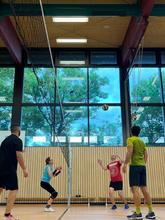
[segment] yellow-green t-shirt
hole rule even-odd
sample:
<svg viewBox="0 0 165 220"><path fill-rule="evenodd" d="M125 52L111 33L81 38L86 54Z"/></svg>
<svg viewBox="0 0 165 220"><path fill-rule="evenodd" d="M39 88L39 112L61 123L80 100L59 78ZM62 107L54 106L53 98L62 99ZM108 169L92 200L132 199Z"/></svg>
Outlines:
<svg viewBox="0 0 165 220"><path fill-rule="evenodd" d="M127 147L132 144L133 146L133 152L130 165L145 166L144 153L146 149L146 146L144 142L140 138L136 136L133 136L127 139Z"/></svg>

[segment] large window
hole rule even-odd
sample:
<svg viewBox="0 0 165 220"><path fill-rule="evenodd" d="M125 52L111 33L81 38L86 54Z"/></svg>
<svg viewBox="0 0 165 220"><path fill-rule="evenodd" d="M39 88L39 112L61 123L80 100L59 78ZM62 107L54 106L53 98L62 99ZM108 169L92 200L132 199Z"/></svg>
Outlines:
<svg viewBox="0 0 165 220"><path fill-rule="evenodd" d="M30 103L49 103L54 102L54 96L55 78L55 74L52 68L33 68L35 69L29 68L25 68L24 79L24 91L23 102Z"/></svg>
<svg viewBox="0 0 165 220"><path fill-rule="evenodd" d="M12 103L13 101L13 96L14 80L14 75L15 69L13 68L0 68L0 103Z"/></svg>
<svg viewBox="0 0 165 220"><path fill-rule="evenodd" d="M0 68L0 131L5 131L10 130L12 114L13 92L14 88L14 79L15 69L13 68ZM0 138L0 139L4 139L3 134L0 135L2 135Z"/></svg>
<svg viewBox="0 0 165 220"><path fill-rule="evenodd" d="M111 107L111 105L107 111L103 110L101 106L97 107L96 106L94 107L90 107L90 143L96 145L103 146L101 145L110 146L117 146L122 145L122 137L121 112L121 108L119 107Z"/></svg>
<svg viewBox="0 0 165 220"><path fill-rule="evenodd" d="M90 131L89 141L91 145L104 146L118 146L123 144L122 131L121 115L120 98L120 85L119 68L89 68L89 101L92 105L89 111L90 115L89 119ZM110 105L107 111L103 110L101 103L103 104L106 103ZM111 105L112 103L118 105L118 108Z"/></svg>
<svg viewBox="0 0 165 220"><path fill-rule="evenodd" d="M26 146L48 146L52 144L52 137L54 126L53 112L53 108L47 106L43 107L39 106L32 107L28 106L30 107L23 107L22 110L22 130L25 130L26 132L26 138L25 140Z"/></svg>
<svg viewBox="0 0 165 220"><path fill-rule="evenodd" d="M58 83L59 93L62 103L75 103L73 102L79 103L83 103L87 102L87 69L85 68L58 68L57 72L58 78ZM57 99L58 101L58 96Z"/></svg>
<svg viewBox="0 0 165 220"><path fill-rule="evenodd" d="M132 124L136 124L140 126L142 130L140 136L144 139L145 143L150 144L161 144L165 142L164 137L164 126L163 113L163 109L162 107L148 106L142 106L138 107L132 107L132 113L135 113L136 111L136 121L135 118L132 122Z"/></svg>
<svg viewBox="0 0 165 220"><path fill-rule="evenodd" d="M158 68L135 68L131 70L129 81L130 83L130 98L132 103L158 103L162 102L161 93L160 73Z"/></svg>
<svg viewBox="0 0 165 220"><path fill-rule="evenodd" d="M128 83L130 100L124 99L126 94L119 89L123 87L120 78L119 57L116 50L103 49L83 50L76 49L71 51L70 49L53 51L53 56L56 66L54 70L51 66L48 51L44 49L32 49L31 52L32 63L34 68L28 67L29 62L24 70L24 77L23 100L20 104L22 107L22 114L21 129L26 131L26 146L56 146L59 144L66 145L67 140L74 146L110 146L121 146L127 141L122 139L127 135L128 131L121 129L125 127L129 128L129 121L123 117L128 114L131 119L132 125L136 124L140 125L142 129L141 136L148 145L165 145L165 51L160 51L144 50L143 57L138 56L134 63L136 65L130 70ZM0 78L0 130L9 130L11 123L11 119L19 118L19 114L12 117L12 108L19 108L19 103L13 103L14 82L15 68L3 66L11 64L1 50L1 57ZM102 108L105 103L109 107L106 111ZM19 80L15 82L15 86L22 86L17 84ZM124 109L125 104L129 105ZM159 62L159 67L156 63Z"/></svg>
<svg viewBox="0 0 165 220"><path fill-rule="evenodd" d="M89 88L90 94L89 92L90 102L93 103L120 103L120 86L119 73L119 69L117 68L90 68L89 71Z"/></svg>
<svg viewBox="0 0 165 220"><path fill-rule="evenodd" d="M62 120L61 116L61 112L60 108L57 108L56 112L56 116L55 121L56 127L55 132L56 130L56 135L55 140L61 144L61 142L66 142L66 136L68 136L69 142L72 144L85 145L89 143L86 140L86 138L88 134L88 126L87 111L87 107L81 106L82 107L75 106L71 106L73 107L65 107L63 108L63 112L64 120Z"/></svg>
<svg viewBox="0 0 165 220"><path fill-rule="evenodd" d="M34 70L30 68L25 68L24 89L24 99L22 119L22 129L26 129L26 146L44 146L64 144L68 141L73 145L98 145L96 146L122 145L122 139L120 97L120 85L119 68L99 68L69 67L63 67L61 68L56 68L55 72L49 68L35 68ZM102 106L103 103L107 103L109 107L108 111L103 111ZM113 107L114 104L119 107Z"/></svg>
<svg viewBox="0 0 165 220"><path fill-rule="evenodd" d="M132 105L131 112L132 125L134 124L139 125L142 129L141 134L140 134L146 143L151 145L156 144L161 144L165 142L164 137L164 115L162 95L161 73L159 68L133 68L130 74L129 80L130 84L130 100Z"/></svg>
<svg viewBox="0 0 165 220"><path fill-rule="evenodd" d="M12 107L4 106L2 107L1 105L0 110L0 130L10 130L11 122Z"/></svg>

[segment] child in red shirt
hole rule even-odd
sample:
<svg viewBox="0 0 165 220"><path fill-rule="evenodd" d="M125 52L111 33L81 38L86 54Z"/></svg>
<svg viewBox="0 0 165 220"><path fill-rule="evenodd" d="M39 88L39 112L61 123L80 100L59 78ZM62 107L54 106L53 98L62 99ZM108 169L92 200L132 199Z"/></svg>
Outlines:
<svg viewBox="0 0 165 220"><path fill-rule="evenodd" d="M124 196L123 187L123 179L121 173L121 167L123 162L119 156L117 155L112 155L111 157L111 161L105 168L103 165L102 160L98 159L98 163L102 168L102 169L106 171L109 170L110 174L109 194L112 204L112 208L113 210L117 209L117 208L114 197L114 191L118 191L118 194L121 199L124 203L125 204L124 207L126 209L130 208L129 207L126 200Z"/></svg>

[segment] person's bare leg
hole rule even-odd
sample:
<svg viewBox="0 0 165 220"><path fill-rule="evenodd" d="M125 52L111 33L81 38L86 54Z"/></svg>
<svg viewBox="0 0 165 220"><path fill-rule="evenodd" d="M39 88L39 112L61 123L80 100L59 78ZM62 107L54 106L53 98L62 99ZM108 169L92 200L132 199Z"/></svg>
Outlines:
<svg viewBox="0 0 165 220"><path fill-rule="evenodd" d="M133 198L136 209L136 213L139 214L141 213L140 209L141 203L141 199L139 189L140 188L136 186L132 186L134 187L131 187L131 190L133 194Z"/></svg>
<svg viewBox="0 0 165 220"><path fill-rule="evenodd" d="M13 191L9 191L7 202L7 204L5 214L7 214L11 213L11 211L13 207L16 197L17 190L11 190Z"/></svg>
<svg viewBox="0 0 165 220"><path fill-rule="evenodd" d="M3 188L0 188L0 197L2 192L3 192Z"/></svg>
<svg viewBox="0 0 165 220"><path fill-rule="evenodd" d="M3 191L3 188L0 188L0 195Z"/></svg>
<svg viewBox="0 0 165 220"><path fill-rule="evenodd" d="M109 188L109 194L112 205L115 205L114 193L114 189L113 188Z"/></svg>
<svg viewBox="0 0 165 220"><path fill-rule="evenodd" d="M47 205L51 206L51 205L53 201L52 197L51 199L50 197L47 203Z"/></svg>
<svg viewBox="0 0 165 220"><path fill-rule="evenodd" d="M146 205L147 204L149 211L150 212L154 211L153 210L152 205L152 200L150 195L148 191L146 186L142 187L140 187L141 190L143 194Z"/></svg>
<svg viewBox="0 0 165 220"><path fill-rule="evenodd" d="M119 196L124 203L125 204L127 204L127 200L125 199L123 190L119 190L118 193Z"/></svg>

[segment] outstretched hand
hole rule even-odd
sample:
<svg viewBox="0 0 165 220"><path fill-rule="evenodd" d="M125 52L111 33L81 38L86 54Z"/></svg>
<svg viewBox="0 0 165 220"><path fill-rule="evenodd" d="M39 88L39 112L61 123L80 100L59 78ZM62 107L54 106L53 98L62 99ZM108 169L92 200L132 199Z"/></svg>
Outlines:
<svg viewBox="0 0 165 220"><path fill-rule="evenodd" d="M115 157L120 159L120 156L118 154L114 155L117 156Z"/></svg>
<svg viewBox="0 0 165 220"><path fill-rule="evenodd" d="M61 171L62 169L62 167L60 166L56 168L56 169Z"/></svg>
<svg viewBox="0 0 165 220"><path fill-rule="evenodd" d="M97 160L98 164L102 165L102 161L103 160L99 159Z"/></svg>

